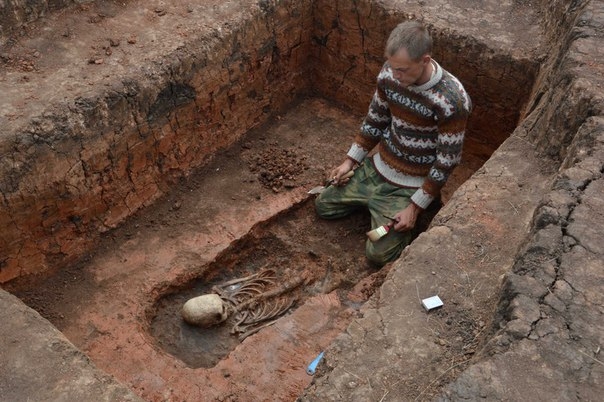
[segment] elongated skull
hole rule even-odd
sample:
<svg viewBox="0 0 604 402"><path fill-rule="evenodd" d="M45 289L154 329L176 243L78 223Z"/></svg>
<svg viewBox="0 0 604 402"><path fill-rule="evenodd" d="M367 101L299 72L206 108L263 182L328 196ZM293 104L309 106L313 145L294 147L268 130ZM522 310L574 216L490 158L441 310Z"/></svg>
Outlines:
<svg viewBox="0 0 604 402"><path fill-rule="evenodd" d="M227 307L218 294L205 294L188 300L183 306L181 313L184 320L189 324L204 327L209 327L220 323L226 320L228 316L228 312Z"/></svg>

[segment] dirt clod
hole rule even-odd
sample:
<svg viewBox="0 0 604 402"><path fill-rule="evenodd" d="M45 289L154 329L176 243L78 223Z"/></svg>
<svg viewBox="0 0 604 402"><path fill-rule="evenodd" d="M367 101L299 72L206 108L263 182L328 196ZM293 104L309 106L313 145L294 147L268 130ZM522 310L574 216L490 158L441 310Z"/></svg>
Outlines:
<svg viewBox="0 0 604 402"><path fill-rule="evenodd" d="M308 159L308 155L305 154L292 148L282 148L272 145L267 149L256 155L251 156L248 161L249 170L257 174L258 179L262 185L273 190L274 192L278 192L284 189L292 189L299 185L296 180L300 174L309 168ZM244 144L244 148L249 149L250 144Z"/></svg>

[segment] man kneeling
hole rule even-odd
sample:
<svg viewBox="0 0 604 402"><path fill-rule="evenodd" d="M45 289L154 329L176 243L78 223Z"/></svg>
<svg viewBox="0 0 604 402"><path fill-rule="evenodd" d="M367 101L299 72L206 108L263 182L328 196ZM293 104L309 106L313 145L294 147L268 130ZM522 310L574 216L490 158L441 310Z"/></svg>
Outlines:
<svg viewBox="0 0 604 402"><path fill-rule="evenodd" d="M343 162L330 173L334 184L326 188L315 200L318 216L328 219L343 217L360 208L369 208L372 230L387 225L391 230L377 241L367 240L366 255L370 261L380 266L399 257L404 248L411 240L411 231L415 226L419 214L440 196L440 192L453 169L460 162L466 125L471 109L471 100L458 79L444 69L431 58L432 40L426 28L418 22L410 21L399 24L391 33L385 48L386 60L377 78L377 86L365 118ZM354 168L354 175L350 178L343 178Z"/></svg>

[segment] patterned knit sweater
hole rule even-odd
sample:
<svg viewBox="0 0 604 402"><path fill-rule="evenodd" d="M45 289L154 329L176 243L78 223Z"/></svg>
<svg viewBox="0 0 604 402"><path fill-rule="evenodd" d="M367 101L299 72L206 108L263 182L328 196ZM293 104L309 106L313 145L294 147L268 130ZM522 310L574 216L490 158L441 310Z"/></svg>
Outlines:
<svg viewBox="0 0 604 402"><path fill-rule="evenodd" d="M385 63L377 79L377 88L369 107L369 111L347 155L359 164L377 144L379 145L373 159L376 170L387 181L397 186L418 189L412 197L412 202L424 209L437 197L453 169L460 161L466 125L471 109L471 101L459 80L432 60L435 69L430 81L422 85L403 87L393 76L389 64Z"/></svg>

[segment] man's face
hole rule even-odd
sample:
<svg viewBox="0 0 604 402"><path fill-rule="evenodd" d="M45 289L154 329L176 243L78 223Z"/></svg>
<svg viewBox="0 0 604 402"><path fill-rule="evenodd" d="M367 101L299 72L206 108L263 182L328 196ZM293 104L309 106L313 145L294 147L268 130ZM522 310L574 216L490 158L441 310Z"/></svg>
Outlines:
<svg viewBox="0 0 604 402"><path fill-rule="evenodd" d="M405 87L412 85L420 85L426 82L430 78L427 76L427 68L430 62L430 56L426 55L422 56L419 60L412 60L409 56L406 49L402 48L393 55L388 58L388 62L391 68L394 78L400 82Z"/></svg>

